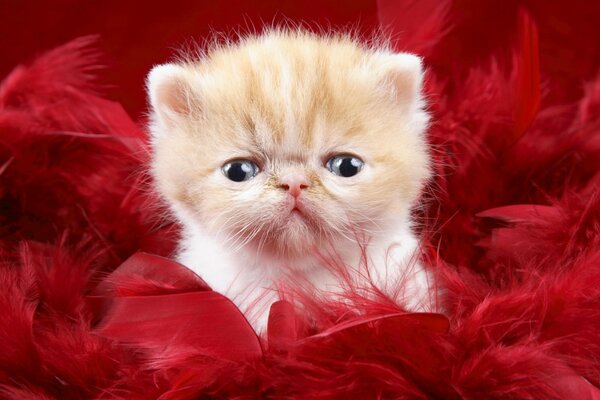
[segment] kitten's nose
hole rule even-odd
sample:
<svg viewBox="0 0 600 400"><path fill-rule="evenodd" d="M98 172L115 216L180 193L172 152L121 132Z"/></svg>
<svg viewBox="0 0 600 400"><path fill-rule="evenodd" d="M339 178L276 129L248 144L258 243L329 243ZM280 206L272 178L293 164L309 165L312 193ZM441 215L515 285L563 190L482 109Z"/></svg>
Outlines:
<svg viewBox="0 0 600 400"><path fill-rule="evenodd" d="M300 173L290 173L281 177L279 181L281 188L288 191L292 196L297 197L300 195L302 190L308 188L308 181L304 175Z"/></svg>

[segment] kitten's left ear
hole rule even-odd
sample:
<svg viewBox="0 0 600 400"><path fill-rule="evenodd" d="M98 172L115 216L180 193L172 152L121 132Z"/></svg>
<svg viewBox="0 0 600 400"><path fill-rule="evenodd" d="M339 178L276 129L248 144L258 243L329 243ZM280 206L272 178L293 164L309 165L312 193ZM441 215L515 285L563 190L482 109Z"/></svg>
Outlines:
<svg viewBox="0 0 600 400"><path fill-rule="evenodd" d="M396 99L406 104L410 107L415 105L421 97L421 92L423 81L423 68L421 58L413 54L405 53L389 53L382 56L379 67L381 75L385 84L390 85Z"/></svg>
<svg viewBox="0 0 600 400"><path fill-rule="evenodd" d="M153 111L160 124L165 128L171 128L184 118L192 116L200 110L200 98L198 94L198 89L194 83L195 74L183 65L175 64L162 64L154 67L148 75L147 82L148 98Z"/></svg>

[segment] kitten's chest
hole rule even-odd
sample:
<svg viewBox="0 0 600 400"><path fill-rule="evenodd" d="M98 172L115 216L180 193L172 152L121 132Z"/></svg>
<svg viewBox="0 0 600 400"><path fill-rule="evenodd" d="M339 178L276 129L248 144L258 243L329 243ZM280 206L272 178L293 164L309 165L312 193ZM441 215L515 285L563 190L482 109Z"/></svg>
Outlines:
<svg viewBox="0 0 600 400"><path fill-rule="evenodd" d="M307 256L298 260L285 260L261 257L257 253L249 251L232 251L213 238L202 235L189 235L184 242L178 258L181 263L191 269L216 291L231 297L240 296L249 293L307 288L320 292L339 292L349 285L360 285L370 278L380 284L394 275L399 265L412 255L416 246L416 239L411 235L394 235L389 240L371 243L367 246L353 246L343 245L331 251Z"/></svg>

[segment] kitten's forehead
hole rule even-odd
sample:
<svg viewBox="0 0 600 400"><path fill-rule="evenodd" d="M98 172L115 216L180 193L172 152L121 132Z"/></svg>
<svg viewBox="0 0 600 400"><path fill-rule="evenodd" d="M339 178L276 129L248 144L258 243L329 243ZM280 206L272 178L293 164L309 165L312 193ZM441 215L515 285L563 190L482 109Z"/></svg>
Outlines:
<svg viewBox="0 0 600 400"><path fill-rule="evenodd" d="M281 151L320 146L326 138L331 140L333 135L351 135L361 130L363 116L376 93L365 71L365 56L358 47L340 43L336 46L326 45L318 41L305 41L271 37L270 40L240 47L212 57L208 62L209 86L203 89L208 115L218 119L227 118L241 120L247 133L253 135L258 146L265 148L279 147ZM222 115L225 110L229 115Z"/></svg>

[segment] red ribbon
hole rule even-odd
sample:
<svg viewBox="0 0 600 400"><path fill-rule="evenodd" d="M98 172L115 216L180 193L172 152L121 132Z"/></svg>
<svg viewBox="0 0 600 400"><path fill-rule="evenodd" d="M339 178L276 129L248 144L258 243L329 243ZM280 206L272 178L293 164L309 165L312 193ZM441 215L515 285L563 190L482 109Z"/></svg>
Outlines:
<svg viewBox="0 0 600 400"><path fill-rule="evenodd" d="M136 253L99 284L90 300L100 315L100 321L96 328L97 334L126 343L136 344L141 346L174 345L199 349L208 356L233 360L241 360L262 356L260 341L247 321L234 304L224 296L211 290L206 283L188 269L175 262L158 256L142 253Z"/></svg>

